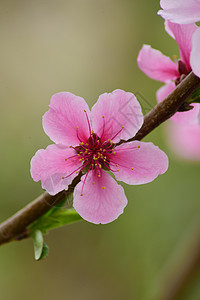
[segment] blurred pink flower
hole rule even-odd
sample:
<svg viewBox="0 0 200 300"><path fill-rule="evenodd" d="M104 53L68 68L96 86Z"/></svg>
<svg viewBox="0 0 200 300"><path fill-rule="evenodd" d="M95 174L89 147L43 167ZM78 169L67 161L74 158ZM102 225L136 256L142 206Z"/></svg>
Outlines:
<svg viewBox="0 0 200 300"><path fill-rule="evenodd" d="M167 134L170 147L174 153L183 158L192 161L200 161L200 127L198 124L194 125L188 125L184 126L183 124L179 124L174 122L168 122L167 127Z"/></svg>
<svg viewBox="0 0 200 300"><path fill-rule="evenodd" d="M170 146L173 151L181 157L188 160L193 161L200 161L200 109L197 115L196 113L196 118L194 118L194 122L189 124L185 123L186 124L178 124L173 122L169 122L167 129L167 133Z"/></svg>
<svg viewBox="0 0 200 300"><path fill-rule="evenodd" d="M163 10L158 10L158 15L161 15L163 18L175 23L184 24L194 23L200 21L200 0L160 0L160 5Z"/></svg>
<svg viewBox="0 0 200 300"><path fill-rule="evenodd" d="M180 60L174 62L168 57L164 55L160 51L153 49L149 45L144 45L140 51L137 59L139 68L148 76L153 79L166 83L157 91L156 95L159 103L161 101L169 95L186 75L192 70L196 75L200 76L200 29L194 24L184 24L182 25L173 23L169 21L165 21L165 28L169 35L173 37L179 45L180 51ZM174 151L182 157L192 160L200 160L200 126L199 121L200 107L200 103L194 103L192 110L181 112L177 112L171 119L176 122L167 122L169 141Z"/></svg>
<svg viewBox="0 0 200 300"><path fill-rule="evenodd" d="M192 50L190 60L192 70L196 76L200 77L200 28L194 32L192 39Z"/></svg>
<svg viewBox="0 0 200 300"><path fill-rule="evenodd" d="M139 68L148 76L151 78L165 83L166 84L157 91L157 98L158 102L162 101L165 97L169 95L180 81L188 74L193 70L195 74L200 76L200 52L199 50L200 38L199 39L200 32L198 28L195 24L183 25L173 23L169 21L165 21L165 28L167 32L171 37L175 39L179 47L180 51L180 60L175 59L174 63L169 57L164 55L159 51L151 48L151 46L147 45L143 45L143 46L139 53L137 60ZM180 122L184 122L187 118L187 122L193 122L193 118L197 115L199 108L199 104L196 104L194 110L182 113L183 112L178 112L171 118L174 120Z"/></svg>
<svg viewBox="0 0 200 300"><path fill-rule="evenodd" d="M143 119L140 105L136 98L133 94L125 92L121 90L117 90L109 94L106 93L100 96L97 102L90 111L87 104L83 98L74 95L66 92L59 93L52 96L49 111L44 114L43 119L43 126L46 133L56 144L50 145L45 149L38 150L31 161L31 174L35 182L41 180L43 188L53 195L60 191L68 188L68 186L81 170L84 174L74 191L74 208L84 219L93 223L107 223L112 221L120 215L127 204L127 200L123 188L117 184L107 171L112 171L117 179L126 183L134 185L147 183L153 181L159 174L163 174L168 169L168 159L165 153L151 143L134 141L116 146L115 143L117 143L122 139L126 140L135 135L142 125Z"/></svg>

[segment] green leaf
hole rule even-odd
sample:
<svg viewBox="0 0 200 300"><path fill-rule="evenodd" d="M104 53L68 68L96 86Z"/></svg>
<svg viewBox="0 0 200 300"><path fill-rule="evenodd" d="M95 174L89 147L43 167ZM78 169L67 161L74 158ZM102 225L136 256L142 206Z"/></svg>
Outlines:
<svg viewBox="0 0 200 300"><path fill-rule="evenodd" d="M39 259L40 260L44 258L48 255L49 251L49 247L48 246L44 241L43 246L43 247L41 255Z"/></svg>
<svg viewBox="0 0 200 300"><path fill-rule="evenodd" d="M43 250L43 236L41 231L40 230L36 230L34 231L33 231L31 235L33 239L34 250L34 254L35 260L39 260L41 257Z"/></svg>
<svg viewBox="0 0 200 300"><path fill-rule="evenodd" d="M40 230L36 230L31 233L31 237L33 238L34 252L34 256L37 261L42 259L46 257L49 251L49 249L48 245L44 242L42 232Z"/></svg>
<svg viewBox="0 0 200 300"><path fill-rule="evenodd" d="M62 207L63 207L65 203L66 203L68 207L72 207L73 199L73 193L71 193L67 195L64 200L63 200L51 208L45 215L48 216L46 215L51 215Z"/></svg>
<svg viewBox="0 0 200 300"><path fill-rule="evenodd" d="M65 203L66 201L66 197L64 200L59 203L55 206L54 206L44 215L47 216L51 215L62 207Z"/></svg>
<svg viewBox="0 0 200 300"><path fill-rule="evenodd" d="M44 215L34 222L29 228L30 231L40 230L42 233L46 233L49 230L63 226L82 220L82 219L78 213L73 209L68 209L60 208L55 210L50 214Z"/></svg>
<svg viewBox="0 0 200 300"><path fill-rule="evenodd" d="M45 214L39 218L29 226L28 230L29 228L30 235L33 239L34 249L34 254L35 258L37 261L43 259L48 254L49 250L48 245L44 242L43 238L43 234L48 232L50 230L56 228L76 222L82 220L82 219L78 213L73 209L67 209L63 208L63 206L67 201L67 207L68 205L69 207L73 200L73 194L69 194L64 200L57 205L53 207Z"/></svg>
<svg viewBox="0 0 200 300"><path fill-rule="evenodd" d="M53 207L45 214L39 218L33 223L29 226L30 235L32 234L31 233L37 230L41 231L43 233L47 233L49 229L50 230L56 228L76 222L82 220L82 219L77 212L73 209L64 209L63 206L67 201L67 206L71 206L73 199L73 193L71 193L62 201L60 203Z"/></svg>

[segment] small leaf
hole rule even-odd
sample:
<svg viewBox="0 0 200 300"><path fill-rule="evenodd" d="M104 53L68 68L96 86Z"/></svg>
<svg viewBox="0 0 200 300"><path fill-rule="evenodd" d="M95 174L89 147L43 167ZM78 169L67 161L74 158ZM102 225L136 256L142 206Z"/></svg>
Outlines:
<svg viewBox="0 0 200 300"><path fill-rule="evenodd" d="M43 245L43 247L41 255L39 259L40 260L41 260L47 256L49 252L49 248L47 244L44 242Z"/></svg>
<svg viewBox="0 0 200 300"><path fill-rule="evenodd" d="M34 254L35 260L39 260L42 254L43 250L43 236L41 231L40 230L36 230L32 232L31 235L33 239L34 250Z"/></svg>
<svg viewBox="0 0 200 300"><path fill-rule="evenodd" d="M73 199L73 193L71 193L67 195L64 200L63 200L54 206L45 214L46 216L49 215L53 214L55 211L64 206L65 202L66 203L68 207L72 207Z"/></svg>
<svg viewBox="0 0 200 300"><path fill-rule="evenodd" d="M40 230L42 233L46 233L49 230L60 227L66 225L82 220L82 219L78 213L73 209L66 209L60 208L55 211L50 215L44 215L34 222L29 228L30 231Z"/></svg>
<svg viewBox="0 0 200 300"><path fill-rule="evenodd" d="M72 206L69 204L72 204L73 200L73 193L69 194L68 194L66 198L58 204L50 209L48 212L39 218L33 223L29 226L30 235L33 231L39 230L43 233L45 233L49 230L79 221L82 219L77 212L73 209L64 209L63 206L67 201L67 207Z"/></svg>
<svg viewBox="0 0 200 300"><path fill-rule="evenodd" d="M73 194L69 194L64 200L55 206L50 209L47 213L43 215L30 225L28 229L29 229L29 235L33 238L34 250L34 255L36 260L40 260L44 258L48 254L49 250L48 245L44 242L43 238L43 234L49 232L47 231L56 228L76 222L82 220L82 219L78 213L73 209L64 209L63 206L67 201L67 207L68 205L69 207L72 202L73 198Z"/></svg>

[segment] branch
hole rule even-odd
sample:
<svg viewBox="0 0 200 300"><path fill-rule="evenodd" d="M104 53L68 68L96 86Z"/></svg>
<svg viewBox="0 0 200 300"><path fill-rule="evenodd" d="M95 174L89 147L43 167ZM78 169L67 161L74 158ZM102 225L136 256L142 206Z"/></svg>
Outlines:
<svg viewBox="0 0 200 300"><path fill-rule="evenodd" d="M157 127L164 122L173 116L178 110L182 105L200 85L200 79L191 72L163 101L158 104L145 116L143 125L134 137L126 141L119 141L118 145L126 142L130 142L136 140L140 140L142 139L151 132Z"/></svg>
<svg viewBox="0 0 200 300"><path fill-rule="evenodd" d="M20 239L24 238L28 236L27 227L45 213L53 206L59 203L65 198L67 194L71 193L80 180L82 174L79 174L74 180L67 191L63 191L54 196L52 196L47 193L45 193L29 204L10 218L3 222L0 226L0 245L15 239ZM176 113L179 108L197 88L200 84L200 79L191 72L176 88L167 98L157 105L145 116L143 125L136 135L136 136L132 138L127 141L120 141L118 145L122 143L129 142L135 140L140 140L166 120Z"/></svg>
<svg viewBox="0 0 200 300"><path fill-rule="evenodd" d="M8 242L14 239L19 240L28 237L27 227L36 220L51 209L52 207L56 205L60 202L65 199L68 194L72 193L75 187L79 182L82 175L81 172L72 182L67 191L62 191L54 196L50 195L46 192L38 197L32 202L19 211L0 225L0 245Z"/></svg>

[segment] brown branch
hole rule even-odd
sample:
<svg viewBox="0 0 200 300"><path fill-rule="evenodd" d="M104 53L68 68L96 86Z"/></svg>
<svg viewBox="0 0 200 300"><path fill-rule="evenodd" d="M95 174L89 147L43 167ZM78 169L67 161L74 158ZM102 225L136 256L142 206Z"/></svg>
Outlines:
<svg viewBox="0 0 200 300"><path fill-rule="evenodd" d="M29 204L24 208L8 219L0 225L0 245L10 241L14 239L18 239L26 237L27 226L37 219L50 209L50 208L63 200L67 194L72 192L77 184L80 180L81 174L79 174L74 180L67 191L63 191L56 195L52 196L47 193L45 193ZM157 105L145 116L143 125L136 135L136 136L127 141L122 141L118 144L135 140L140 140L166 120L176 113L179 108L196 89L200 84L200 79L191 72L176 88L167 98Z"/></svg>
<svg viewBox="0 0 200 300"><path fill-rule="evenodd" d="M145 116L143 125L134 137L126 141L119 141L118 145L125 142L129 142L135 140L140 140L142 139L151 132L157 127L168 119L175 114L182 105L188 98L200 85L200 79L191 72L165 99L154 107L149 113Z"/></svg>
<svg viewBox="0 0 200 300"><path fill-rule="evenodd" d="M62 191L54 196L49 195L47 192L41 195L32 202L30 203L7 220L0 225L0 245L8 242L14 239L18 239L18 240L22 239L26 237L28 233L26 231L28 226L48 211L54 206L63 200L64 200L67 195L73 192L74 188L80 180L82 174L80 173L73 181L69 187L67 191Z"/></svg>

